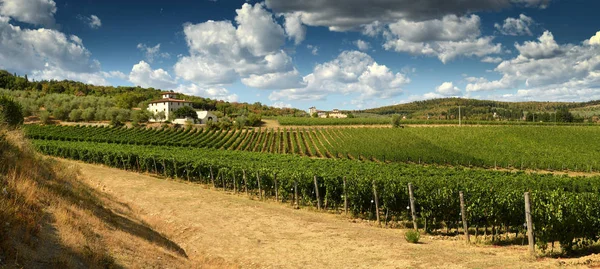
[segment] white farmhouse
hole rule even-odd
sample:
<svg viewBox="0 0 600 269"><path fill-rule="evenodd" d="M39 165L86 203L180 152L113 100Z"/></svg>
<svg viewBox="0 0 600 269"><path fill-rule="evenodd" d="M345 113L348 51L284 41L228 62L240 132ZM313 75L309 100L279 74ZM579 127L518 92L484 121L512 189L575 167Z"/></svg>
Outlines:
<svg viewBox="0 0 600 269"><path fill-rule="evenodd" d="M333 109L332 111L327 111L317 110L316 107L312 106L314 107L309 108L309 112L311 116L315 113L317 113L317 117L322 118L347 118L347 116L348 115L344 114L337 109Z"/></svg>
<svg viewBox="0 0 600 269"><path fill-rule="evenodd" d="M184 100L176 99L176 93L172 92L162 92L162 99L153 101L150 102L147 110L155 115L160 112L164 112L165 118L161 120L150 119L150 121L164 121L168 119L171 114L179 108L187 106L192 107L192 102ZM208 111L196 111L198 117L198 121L203 124L207 123L209 121L217 122L217 117L212 113ZM191 119L176 119L172 122L182 124Z"/></svg>

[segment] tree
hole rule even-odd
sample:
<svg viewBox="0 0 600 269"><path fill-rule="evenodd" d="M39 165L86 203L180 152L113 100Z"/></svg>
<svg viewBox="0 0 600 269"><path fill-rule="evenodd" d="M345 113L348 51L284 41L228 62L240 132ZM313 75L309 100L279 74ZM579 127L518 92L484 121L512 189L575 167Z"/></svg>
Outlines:
<svg viewBox="0 0 600 269"><path fill-rule="evenodd" d="M188 118L198 119L197 114L195 110L189 106L184 106L174 111L173 115L174 114L176 118Z"/></svg>
<svg viewBox="0 0 600 269"><path fill-rule="evenodd" d="M146 110L135 110L132 112L131 119L133 124L136 125L140 123L144 123L148 121L150 117L149 112Z"/></svg>
<svg viewBox="0 0 600 269"><path fill-rule="evenodd" d="M164 111L160 111L153 115L153 118L157 121L162 121L166 119L165 113Z"/></svg>
<svg viewBox="0 0 600 269"><path fill-rule="evenodd" d="M260 115L253 113L249 113L249 114L246 120L246 124L249 126L254 126L254 127L258 126L262 123L262 119Z"/></svg>
<svg viewBox="0 0 600 269"><path fill-rule="evenodd" d="M400 127L401 125L401 116L397 114L394 114L392 117L392 118L391 122L393 127L396 128Z"/></svg>
<svg viewBox="0 0 600 269"><path fill-rule="evenodd" d="M556 113L556 121L561 122L573 122L574 118L574 116L569 112L568 108L563 106L564 107L559 108Z"/></svg>
<svg viewBox="0 0 600 269"><path fill-rule="evenodd" d="M0 96L0 125L5 124L11 127L15 127L23 123L23 116L21 107L18 103L11 99L5 96Z"/></svg>
<svg viewBox="0 0 600 269"><path fill-rule="evenodd" d="M45 124L50 124L50 113L48 111L44 110L43 110L39 112L39 115L40 123Z"/></svg>

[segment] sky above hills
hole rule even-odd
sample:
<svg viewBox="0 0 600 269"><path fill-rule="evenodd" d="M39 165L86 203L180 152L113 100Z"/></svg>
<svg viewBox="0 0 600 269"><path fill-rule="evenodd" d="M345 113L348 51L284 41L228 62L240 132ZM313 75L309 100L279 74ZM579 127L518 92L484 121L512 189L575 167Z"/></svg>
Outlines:
<svg viewBox="0 0 600 269"><path fill-rule="evenodd" d="M600 1L534 0L314 0L292 1L287 0L245 1L225 0L165 1L59 0L0 0L0 68L34 79L69 79L100 85L152 87L205 97L304 109L313 106L323 109L361 109L433 98L454 96L509 101L533 100L544 101L583 101L600 99Z"/></svg>

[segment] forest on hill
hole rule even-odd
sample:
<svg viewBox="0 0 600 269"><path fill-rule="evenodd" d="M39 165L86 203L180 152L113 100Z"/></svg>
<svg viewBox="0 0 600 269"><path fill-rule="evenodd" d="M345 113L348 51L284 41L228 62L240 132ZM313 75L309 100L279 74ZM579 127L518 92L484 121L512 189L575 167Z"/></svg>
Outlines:
<svg viewBox="0 0 600 269"><path fill-rule="evenodd" d="M569 112L573 113L573 119L564 119L561 121L581 121L592 120L597 121L600 110L600 100L585 102L536 102L532 101L522 102L510 102L457 98L440 98L408 103L356 111L358 113L370 113L382 115L399 114L411 119L457 119L459 114L459 106L462 119L469 120L515 120L538 121L555 121L555 117L560 118L564 116Z"/></svg>
<svg viewBox="0 0 600 269"><path fill-rule="evenodd" d="M169 89L162 89L122 86L115 87L111 86L97 86L76 81L64 80L60 81L52 80L30 81L27 76L19 76L0 69L0 94L10 96L22 105L24 117L35 116L42 118L51 118L64 121L118 121L122 122L129 121L144 122L149 116L145 111L149 102L161 98L161 92ZM229 102L178 93L176 98L191 101L194 109L214 111L220 116L233 120L238 117L253 114L264 116L289 116L304 115L303 111L291 108L277 108L256 102L251 104L247 103Z"/></svg>

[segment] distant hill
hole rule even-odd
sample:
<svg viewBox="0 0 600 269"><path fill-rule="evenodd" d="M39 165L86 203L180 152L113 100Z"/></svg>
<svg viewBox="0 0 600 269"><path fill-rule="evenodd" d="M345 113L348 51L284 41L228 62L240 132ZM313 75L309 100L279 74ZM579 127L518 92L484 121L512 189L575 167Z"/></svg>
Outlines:
<svg viewBox="0 0 600 269"><path fill-rule="evenodd" d="M463 119L480 120L504 119L515 120L532 117L535 113L540 120L544 120L543 116L553 118L555 112L567 110L577 117L584 119L600 115L600 100L584 102L510 102L457 98L440 98L421 101L417 101L409 103L356 111L360 113L370 113L382 115L396 114L400 114L408 118L421 119L449 119L458 117L459 107Z"/></svg>

